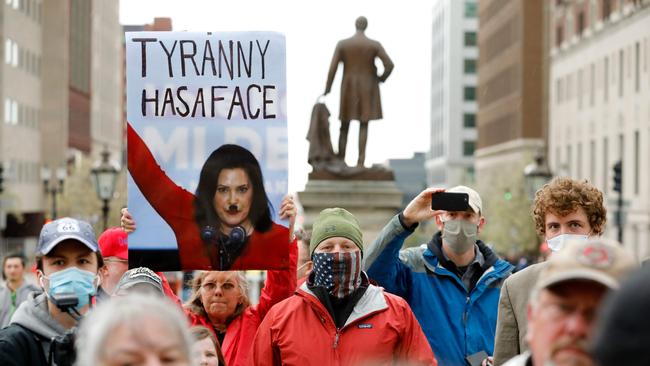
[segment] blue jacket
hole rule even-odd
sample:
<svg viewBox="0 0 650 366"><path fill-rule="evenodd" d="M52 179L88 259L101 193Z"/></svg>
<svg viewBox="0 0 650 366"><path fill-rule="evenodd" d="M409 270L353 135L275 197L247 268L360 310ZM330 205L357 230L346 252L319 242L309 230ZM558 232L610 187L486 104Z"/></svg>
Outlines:
<svg viewBox="0 0 650 366"><path fill-rule="evenodd" d="M440 265L437 257L427 245L400 251L404 241L412 232L404 228L400 222L396 215L382 231L366 253L364 264L370 277L376 281L389 292L401 296L409 303L425 334L441 366L466 366L465 357L484 350L489 356L493 353L498 304L501 284L509 275L514 267L500 258L479 240L477 244L487 262L494 262L482 275L473 289L469 293L459 277ZM432 245L441 240L438 233L433 240Z"/></svg>

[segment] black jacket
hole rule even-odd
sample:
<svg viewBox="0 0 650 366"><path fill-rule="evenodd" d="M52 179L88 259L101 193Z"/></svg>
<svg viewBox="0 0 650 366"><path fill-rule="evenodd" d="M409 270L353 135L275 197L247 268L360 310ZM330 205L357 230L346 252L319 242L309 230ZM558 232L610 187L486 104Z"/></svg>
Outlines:
<svg viewBox="0 0 650 366"><path fill-rule="evenodd" d="M48 366L48 361L42 348L40 338L35 334L23 327L15 323L3 328L0 332L0 363L4 366Z"/></svg>

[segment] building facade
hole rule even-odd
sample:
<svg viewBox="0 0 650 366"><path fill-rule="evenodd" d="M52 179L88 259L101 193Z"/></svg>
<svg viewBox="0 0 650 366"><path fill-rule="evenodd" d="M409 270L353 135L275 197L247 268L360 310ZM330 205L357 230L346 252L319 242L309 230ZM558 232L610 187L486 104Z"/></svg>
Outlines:
<svg viewBox="0 0 650 366"><path fill-rule="evenodd" d="M476 185L484 200L485 215L493 220L498 220L498 225L487 225L484 237L501 250L532 250L537 242L530 216L530 202L524 188L524 167L533 161L533 156L544 149L544 127L547 122L547 88L546 23L548 0L514 0L510 1L484 0L479 3L479 23L478 42L480 50L478 72L477 98L478 102L477 127L478 136L475 157Z"/></svg>
<svg viewBox="0 0 650 366"><path fill-rule="evenodd" d="M623 162L624 233L623 242L640 260L650 256L650 105L650 8L650 1L553 1L552 24L548 32L553 41L550 48L549 161L552 169L564 175L589 180L605 193L608 212L607 236L617 238L616 215L618 193L613 191L613 166L618 160Z"/></svg>
<svg viewBox="0 0 650 366"><path fill-rule="evenodd" d="M402 204L402 210L406 207L411 200L427 187L426 175L424 167L425 165L425 153L421 152L415 152L412 158L406 159L389 159L387 166L393 171L397 188L403 193Z"/></svg>
<svg viewBox="0 0 650 366"><path fill-rule="evenodd" d="M427 181L432 186L447 187L463 184L472 184L474 177L474 152L476 140L476 93L478 53L477 41L478 19L477 0L438 0L433 7L432 53L431 108L431 144L426 163Z"/></svg>
<svg viewBox="0 0 650 366"><path fill-rule="evenodd" d="M72 0L7 0L0 4L0 32L4 42L4 61L0 74L3 122L0 127L0 161L3 166L3 192L0 198L0 225L1 232L0 251L11 250L29 251L24 244L33 245L44 220L52 216L54 209L54 195L45 192L43 178L49 170L49 188L57 188L60 177L67 183L69 175L74 175L81 159L96 159L104 145L116 153L122 150L121 118L120 29L118 20L119 2ZM57 214L84 216L81 212L59 210ZM65 194L56 194L60 204Z"/></svg>

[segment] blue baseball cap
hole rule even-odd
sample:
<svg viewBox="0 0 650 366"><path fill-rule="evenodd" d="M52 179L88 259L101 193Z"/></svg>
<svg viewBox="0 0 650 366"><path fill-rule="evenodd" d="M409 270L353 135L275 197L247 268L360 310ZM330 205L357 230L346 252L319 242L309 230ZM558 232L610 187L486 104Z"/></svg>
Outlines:
<svg viewBox="0 0 650 366"><path fill-rule="evenodd" d="M60 243L66 240L74 240L83 244L94 252L99 252L99 246L92 226L87 222L68 217L64 217L50 222L44 225L40 233L38 244L36 250L36 255L46 255Z"/></svg>

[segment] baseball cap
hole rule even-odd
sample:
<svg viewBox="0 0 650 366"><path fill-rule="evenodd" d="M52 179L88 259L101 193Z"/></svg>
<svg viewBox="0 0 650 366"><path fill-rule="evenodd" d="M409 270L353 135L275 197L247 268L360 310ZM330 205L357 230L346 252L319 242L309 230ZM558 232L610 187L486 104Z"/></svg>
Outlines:
<svg viewBox="0 0 650 366"><path fill-rule="evenodd" d="M459 185L446 190L446 192L467 193L469 197L469 205L475 213L480 214L482 211L482 201L478 193L474 190L470 188L465 186Z"/></svg>
<svg viewBox="0 0 650 366"><path fill-rule="evenodd" d="M145 267L140 267L128 270L123 274L118 283L115 290L115 294L121 295L124 291L136 287L134 286L145 287L156 293L164 294L162 283L162 281L158 275L150 269Z"/></svg>
<svg viewBox="0 0 650 366"><path fill-rule="evenodd" d="M635 261L631 255L625 251L617 241L604 238L591 238L585 241L581 240L569 240L563 249L553 253L541 273L536 284L536 289L543 289L562 282L572 280L585 280L599 283L611 289L618 288L619 282L623 277L637 266Z"/></svg>
<svg viewBox="0 0 650 366"><path fill-rule="evenodd" d="M99 247L95 238L95 234L91 225L84 221L68 217L64 217L50 222L44 225L40 233L36 251L36 255L46 255L60 243L66 240L75 240L83 244L94 252L99 251Z"/></svg>
<svg viewBox="0 0 650 366"><path fill-rule="evenodd" d="M99 247L104 258L111 257L116 257L123 260L128 260L128 240L127 242L128 235L121 227L113 227L103 232L98 239Z"/></svg>

